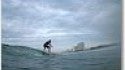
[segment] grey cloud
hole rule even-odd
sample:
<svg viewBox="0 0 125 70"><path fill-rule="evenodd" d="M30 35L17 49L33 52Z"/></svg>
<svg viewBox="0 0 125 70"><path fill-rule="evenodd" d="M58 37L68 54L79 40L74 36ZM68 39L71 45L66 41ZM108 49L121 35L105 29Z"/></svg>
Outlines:
<svg viewBox="0 0 125 70"><path fill-rule="evenodd" d="M55 42L53 43L57 46L61 46L64 47L72 45L77 42L81 41L90 42L94 41L101 42L107 41L108 43L109 41L112 42L118 40L120 40L120 36L121 18L121 1L119 0L76 0L78 1L70 0L66 1L66 0L40 0L37 1L33 0L24 0L26 1L20 0L19 1L13 0L3 0L2 9L3 14L2 15L2 21L3 19L2 28L2 37L9 37L10 39L7 38L3 39L6 42L16 43L20 44L23 43L29 46L33 46L32 47L36 46L40 46L42 41L42 43L49 38L52 38ZM33 45L29 44L32 40L33 41L32 44ZM14 38L11 37L16 37L16 39ZM21 38L26 37L23 39ZM37 43L35 44L34 42L35 42ZM14 42L17 41L19 42Z"/></svg>

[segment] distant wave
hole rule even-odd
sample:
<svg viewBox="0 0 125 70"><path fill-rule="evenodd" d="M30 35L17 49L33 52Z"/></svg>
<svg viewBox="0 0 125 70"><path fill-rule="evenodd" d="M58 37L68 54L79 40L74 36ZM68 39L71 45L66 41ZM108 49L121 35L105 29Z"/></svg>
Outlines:
<svg viewBox="0 0 125 70"><path fill-rule="evenodd" d="M19 56L23 57L22 56L26 57L35 56L42 56L43 53L44 55L44 52L39 50L28 47L24 46L13 46L6 44L2 44L2 54L4 55L8 55Z"/></svg>
<svg viewBox="0 0 125 70"><path fill-rule="evenodd" d="M95 47L91 47L90 50L100 49L103 48L107 47L116 46L121 45L118 43L110 43L112 44L108 44L100 45Z"/></svg>

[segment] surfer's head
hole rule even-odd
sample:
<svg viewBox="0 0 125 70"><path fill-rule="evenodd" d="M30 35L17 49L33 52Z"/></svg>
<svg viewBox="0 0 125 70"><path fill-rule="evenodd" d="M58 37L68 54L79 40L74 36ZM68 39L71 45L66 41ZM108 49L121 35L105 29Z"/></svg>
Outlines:
<svg viewBox="0 0 125 70"><path fill-rule="evenodd" d="M51 43L51 39L49 39L48 42Z"/></svg>

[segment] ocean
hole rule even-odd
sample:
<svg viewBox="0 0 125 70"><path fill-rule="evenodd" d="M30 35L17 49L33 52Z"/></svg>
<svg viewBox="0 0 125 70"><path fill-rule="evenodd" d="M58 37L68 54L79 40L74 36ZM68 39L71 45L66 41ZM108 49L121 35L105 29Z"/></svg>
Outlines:
<svg viewBox="0 0 125 70"><path fill-rule="evenodd" d="M41 51L25 47L20 46L16 46L2 45L2 70L121 70L121 47L117 45L118 46L112 46L98 49L82 51L74 52L66 52L56 55L43 55Z"/></svg>

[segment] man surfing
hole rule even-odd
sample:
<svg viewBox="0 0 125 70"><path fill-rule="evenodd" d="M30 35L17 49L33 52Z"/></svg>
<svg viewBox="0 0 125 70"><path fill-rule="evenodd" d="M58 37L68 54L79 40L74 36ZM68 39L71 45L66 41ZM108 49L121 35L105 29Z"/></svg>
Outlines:
<svg viewBox="0 0 125 70"><path fill-rule="evenodd" d="M48 40L48 41L44 43L43 48L44 46L44 50L45 52L46 48L48 49L48 53L51 53L51 47L53 47L51 44L51 39Z"/></svg>

